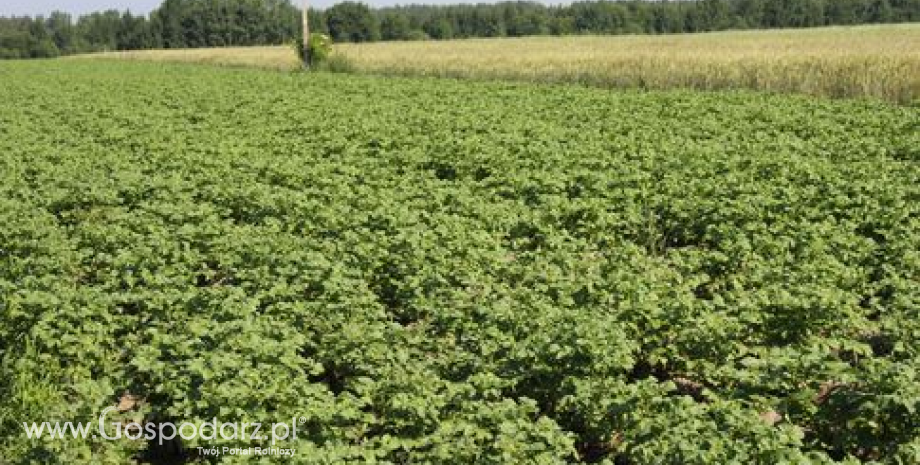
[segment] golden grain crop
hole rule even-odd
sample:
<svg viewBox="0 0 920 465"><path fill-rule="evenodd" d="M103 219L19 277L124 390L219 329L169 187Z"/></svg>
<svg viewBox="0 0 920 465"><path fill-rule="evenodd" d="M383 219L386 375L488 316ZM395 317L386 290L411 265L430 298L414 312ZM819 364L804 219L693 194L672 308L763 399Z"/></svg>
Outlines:
<svg viewBox="0 0 920 465"><path fill-rule="evenodd" d="M920 24L838 27L791 30L747 31L668 35L537 37L440 41L392 42L335 45L335 53L352 71L390 75L433 76L484 79L510 79L543 82L573 82L596 86L656 89L683 88L708 90L741 88L836 97L874 97L903 103L920 99ZM191 61L236 65L258 65L280 69L296 68L298 62L290 49L283 47L260 47L179 51L125 52L117 56L174 61Z"/></svg>
<svg viewBox="0 0 920 465"><path fill-rule="evenodd" d="M838 27L817 29L729 32L656 36L594 36L538 37L514 39L481 39L441 42L396 42L338 46L337 50L359 71L390 74L513 79L554 82L572 82L613 87L717 89L742 88L838 97L868 96L903 102L920 97L920 24L887 26Z"/></svg>

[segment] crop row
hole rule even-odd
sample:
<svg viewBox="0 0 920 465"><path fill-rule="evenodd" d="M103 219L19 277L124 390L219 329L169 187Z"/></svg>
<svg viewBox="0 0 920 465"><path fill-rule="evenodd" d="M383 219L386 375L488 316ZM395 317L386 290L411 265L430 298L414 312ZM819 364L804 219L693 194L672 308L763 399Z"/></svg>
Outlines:
<svg viewBox="0 0 920 465"><path fill-rule="evenodd" d="M291 74L144 63L76 61L0 65L0 344L0 437L18 437L22 421L93 421L102 409L126 398L141 399L125 419L271 422L306 417L294 463L549 463L613 460L623 463L819 463L843 461L919 462L920 360L920 113L917 108L746 93L620 92L563 87L313 74ZM196 446L259 445L248 441L190 441L165 445L90 439L4 441L0 456L17 462L102 463L194 454Z"/></svg>

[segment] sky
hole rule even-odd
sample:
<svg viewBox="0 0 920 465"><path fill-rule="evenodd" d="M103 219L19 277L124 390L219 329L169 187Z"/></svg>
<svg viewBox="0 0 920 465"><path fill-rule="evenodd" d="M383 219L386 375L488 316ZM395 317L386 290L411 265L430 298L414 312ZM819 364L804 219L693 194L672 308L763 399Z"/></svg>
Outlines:
<svg viewBox="0 0 920 465"><path fill-rule="evenodd" d="M0 0L0 16L47 14L55 10L78 14L113 9L124 10L128 9L137 14L146 14L157 7L163 0Z"/></svg>
<svg viewBox="0 0 920 465"><path fill-rule="evenodd" d="M160 5L163 0L10 0L0 0L0 16L29 15L47 14L55 10L62 11L78 15L90 12L112 9L123 11L129 9L136 14L146 14ZM413 3L430 4L482 3L489 0L362 0L372 6L385 6L397 4L409 4ZM324 8L343 0L309 0L311 5L320 8ZM297 5L301 4L302 0L291 0Z"/></svg>

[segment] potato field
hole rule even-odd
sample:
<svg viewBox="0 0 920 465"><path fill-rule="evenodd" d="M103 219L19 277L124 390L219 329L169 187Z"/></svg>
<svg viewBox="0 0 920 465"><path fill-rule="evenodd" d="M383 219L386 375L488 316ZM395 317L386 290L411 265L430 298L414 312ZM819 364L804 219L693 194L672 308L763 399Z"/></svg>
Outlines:
<svg viewBox="0 0 920 465"><path fill-rule="evenodd" d="M0 63L0 438L0 463L104 463L689 464L920 463L920 107L865 100L830 100L739 91L616 91L560 85L290 72L121 61L74 60ZM267 445L261 438L112 440L92 436L59 440L26 438L22 422L94 422L111 406L110 422L300 421L296 436L279 443L296 449L295 457L202 456L202 448Z"/></svg>

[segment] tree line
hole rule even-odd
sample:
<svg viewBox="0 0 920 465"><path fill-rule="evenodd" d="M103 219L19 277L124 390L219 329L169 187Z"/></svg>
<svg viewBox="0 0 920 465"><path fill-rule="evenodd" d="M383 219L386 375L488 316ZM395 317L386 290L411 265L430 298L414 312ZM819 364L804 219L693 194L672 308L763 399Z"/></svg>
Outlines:
<svg viewBox="0 0 920 465"><path fill-rule="evenodd" d="M738 29L792 28L817 26L920 21L920 0L725 0L631 1L588 1L559 6L549 6L532 2L506 2L495 4L436 6L418 5L372 9L360 3L340 3L323 12L325 30L337 41L405 40L486 37L513 37L535 35L606 34L653 34L699 32Z"/></svg>
<svg viewBox="0 0 920 465"><path fill-rule="evenodd" d="M39 58L89 52L162 48L184 48L280 44L292 41L300 35L301 12L287 0L165 0L158 8L146 16L112 10L84 15L76 19L70 14L55 11L48 16L0 18L0 58Z"/></svg>
<svg viewBox="0 0 920 465"><path fill-rule="evenodd" d="M625 1L588 1L556 6L530 2L510 2L470 5L412 5L372 9L364 3L343 2L324 10L309 10L310 22L314 32L328 33L336 42L359 42L385 40L412 40L541 35L596 34L657 34L714 31L730 29L755 29L920 21L920 0L629 0ZM300 33L300 10L287 0L167 0L147 17L113 10L84 15L74 19L70 14L55 12L48 16L0 18L0 58L38 58L93 51L281 44L296 40Z"/></svg>

